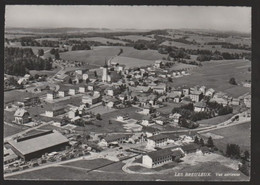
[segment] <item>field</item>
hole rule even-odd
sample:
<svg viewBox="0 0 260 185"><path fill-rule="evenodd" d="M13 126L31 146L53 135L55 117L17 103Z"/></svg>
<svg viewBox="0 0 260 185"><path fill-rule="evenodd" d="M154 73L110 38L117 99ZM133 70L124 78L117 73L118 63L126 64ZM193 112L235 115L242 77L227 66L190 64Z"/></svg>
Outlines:
<svg viewBox="0 0 260 185"><path fill-rule="evenodd" d="M118 56L114 58L113 57L112 62L120 63L118 64L125 65L127 68L142 67L150 65L153 65L154 63L154 61L150 60L139 59L126 57L125 57Z"/></svg>
<svg viewBox="0 0 260 185"><path fill-rule="evenodd" d="M87 160L83 160L67 163L63 164L66 166L71 166L83 168L88 169L92 169L100 167L108 164L112 163L114 162L106 159L104 159L100 158L102 159Z"/></svg>
<svg viewBox="0 0 260 185"><path fill-rule="evenodd" d="M232 114L228 114L226 115L219 116L209 119L207 119L198 121L198 122L200 125L209 126L218 124L223 122L229 119L234 115Z"/></svg>
<svg viewBox="0 0 260 185"><path fill-rule="evenodd" d="M214 144L221 150L225 152L226 150L226 145L229 144L237 144L239 145L241 150L246 150L250 151L250 146L251 128L251 124L252 123L249 122L245 123L237 125L211 131L208 132L211 133L225 137L222 139L218 139L214 140Z"/></svg>
<svg viewBox="0 0 260 185"><path fill-rule="evenodd" d="M242 85L233 85L229 84L230 77L234 77L236 80L236 82L241 84L243 81L251 79L251 72L248 72L248 67L252 65L250 62L242 60L224 60L222 61L216 61L202 62L203 66L199 68L195 68L194 70L188 72L192 75L190 75L179 78L174 79L170 85L176 87L181 86L184 84L188 86L193 86L197 85L201 86L204 85L208 88L212 88L218 91L222 91L234 97L238 97L248 92L250 92L250 88L243 87Z"/></svg>
<svg viewBox="0 0 260 185"><path fill-rule="evenodd" d="M192 49L195 50L199 49L202 50L211 50L213 52L217 50L221 52L240 53L238 54L243 53L247 53L251 52L247 50L235 49L221 48L221 46L219 45L201 45L189 44L179 43L181 42L169 41L168 40L164 42L159 45L172 46L174 46L178 48Z"/></svg>
<svg viewBox="0 0 260 185"><path fill-rule="evenodd" d="M126 42L124 41L119 40L111 39L100 37L88 37L86 38L71 38L68 40L78 40L83 41L81 40L88 41L94 41L99 42L103 44L107 44L107 42L114 43L126 44Z"/></svg>
<svg viewBox="0 0 260 185"><path fill-rule="evenodd" d="M78 168L78 169L65 166L51 167L21 174L9 177L4 179L12 180L15 179L24 180L28 179L37 180L46 180L50 179L55 180L75 180L94 181L98 180L99 181L118 181L120 178L120 181L159 181L157 180L170 181L206 181L219 180L234 181L249 180L249 178L244 175L240 172L229 168L224 166L218 162L209 162L201 164L192 166L188 166L185 168L180 170L176 170L175 172L184 173L195 173L202 172L211 173L211 176L207 177L203 177L195 176L191 177L179 176L175 176L174 172L162 174L129 174L122 171L114 170L114 166L112 165L105 168L102 168L97 171L93 171L86 173L86 170ZM228 176L216 177L215 172L222 173L235 173L240 176Z"/></svg>
<svg viewBox="0 0 260 185"><path fill-rule="evenodd" d="M119 48L109 47L97 47L92 50L88 50L72 51L65 52L60 54L60 57L65 60L69 60L80 61L84 62L86 64L94 64L99 66L103 66L105 64L105 60L107 60L113 56L117 55L118 54L120 50Z"/></svg>
<svg viewBox="0 0 260 185"><path fill-rule="evenodd" d="M11 90L13 91L8 91L4 92L4 102L7 103L12 101L16 102L18 101L22 101L24 98L29 97L35 96L34 95L34 93L27 92L19 90ZM44 93L40 93L40 95L42 94ZM36 94L39 95L39 93Z"/></svg>
<svg viewBox="0 0 260 185"><path fill-rule="evenodd" d="M28 128L29 127L26 127L18 125L14 125L12 126L8 124L4 124L4 137L7 137L13 135L22 131Z"/></svg>
<svg viewBox="0 0 260 185"><path fill-rule="evenodd" d="M62 53L60 53L61 58L67 60L73 60L82 61L89 64L94 64L98 66L103 66L106 60L117 55L120 51L120 49L123 49L123 53L119 56L121 57L125 57L134 58L131 60L136 61L135 59L140 59L144 61L142 62L148 63L152 62L153 64L154 60L161 59L168 56L159 53L155 50L137 50L133 48L129 47L108 46L101 46L99 47L94 47L93 50L92 50L70 51ZM131 59L125 59L121 62L125 64L124 60L130 61L129 60Z"/></svg>
<svg viewBox="0 0 260 185"><path fill-rule="evenodd" d="M128 35L124 36L117 36L119 37L117 38L130 40L136 42L138 40L145 40L149 41L154 40L154 39L147 36L133 35Z"/></svg>

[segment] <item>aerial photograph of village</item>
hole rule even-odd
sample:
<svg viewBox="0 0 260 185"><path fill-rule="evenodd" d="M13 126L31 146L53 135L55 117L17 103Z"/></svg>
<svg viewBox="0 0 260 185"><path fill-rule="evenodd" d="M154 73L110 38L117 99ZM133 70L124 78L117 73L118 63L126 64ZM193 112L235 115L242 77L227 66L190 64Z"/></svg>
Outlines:
<svg viewBox="0 0 260 185"><path fill-rule="evenodd" d="M4 180L38 180L93 181L250 181L251 162L251 7L161 6L113 6L13 5L6 5L5 10L4 57L4 96L3 169Z"/></svg>

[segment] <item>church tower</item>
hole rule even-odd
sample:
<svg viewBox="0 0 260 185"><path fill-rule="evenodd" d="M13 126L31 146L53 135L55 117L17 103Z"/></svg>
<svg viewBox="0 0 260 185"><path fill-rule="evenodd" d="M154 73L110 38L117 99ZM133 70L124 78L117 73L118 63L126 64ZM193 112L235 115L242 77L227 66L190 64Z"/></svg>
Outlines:
<svg viewBox="0 0 260 185"><path fill-rule="evenodd" d="M110 82L111 80L111 79L108 73L108 67L106 59L105 58L105 63L103 67L102 82Z"/></svg>

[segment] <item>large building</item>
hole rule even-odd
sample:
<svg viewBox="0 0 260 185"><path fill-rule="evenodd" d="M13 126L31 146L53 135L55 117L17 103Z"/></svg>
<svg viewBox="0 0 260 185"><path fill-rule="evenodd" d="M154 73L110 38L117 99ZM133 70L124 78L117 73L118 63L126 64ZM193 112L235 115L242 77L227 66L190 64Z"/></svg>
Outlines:
<svg viewBox="0 0 260 185"><path fill-rule="evenodd" d="M8 141L8 142L11 146L12 149L16 155L27 161L36 158L41 157L43 154L55 151L62 149L69 144L69 140L59 132L54 130L55 131L49 131L17 139Z"/></svg>
<svg viewBox="0 0 260 185"><path fill-rule="evenodd" d="M154 135L150 137L147 138L148 144L147 142L147 146L152 147L158 147L167 145L168 140L168 136L163 134L157 134L159 135Z"/></svg>
<svg viewBox="0 0 260 185"><path fill-rule="evenodd" d="M160 150L156 151L153 151L148 153L142 157L142 164L149 168L154 168L171 162L179 159L185 155L183 151L180 149L173 149L167 148L165 149Z"/></svg>

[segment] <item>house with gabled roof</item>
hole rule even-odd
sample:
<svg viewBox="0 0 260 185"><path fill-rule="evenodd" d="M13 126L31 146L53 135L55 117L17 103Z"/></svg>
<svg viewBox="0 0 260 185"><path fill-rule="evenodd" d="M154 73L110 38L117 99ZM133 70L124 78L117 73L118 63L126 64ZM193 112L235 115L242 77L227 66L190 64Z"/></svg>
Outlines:
<svg viewBox="0 0 260 185"><path fill-rule="evenodd" d="M14 114L15 119L14 122L18 124L23 124L27 123L31 121L31 118L29 112L23 108L18 108Z"/></svg>
<svg viewBox="0 0 260 185"><path fill-rule="evenodd" d="M142 164L149 168L153 168L164 165L165 164L169 163L175 160L177 160L185 156L184 152L182 150L178 149L177 150L173 150L169 148L165 148L160 150L154 151L148 153L142 157Z"/></svg>

